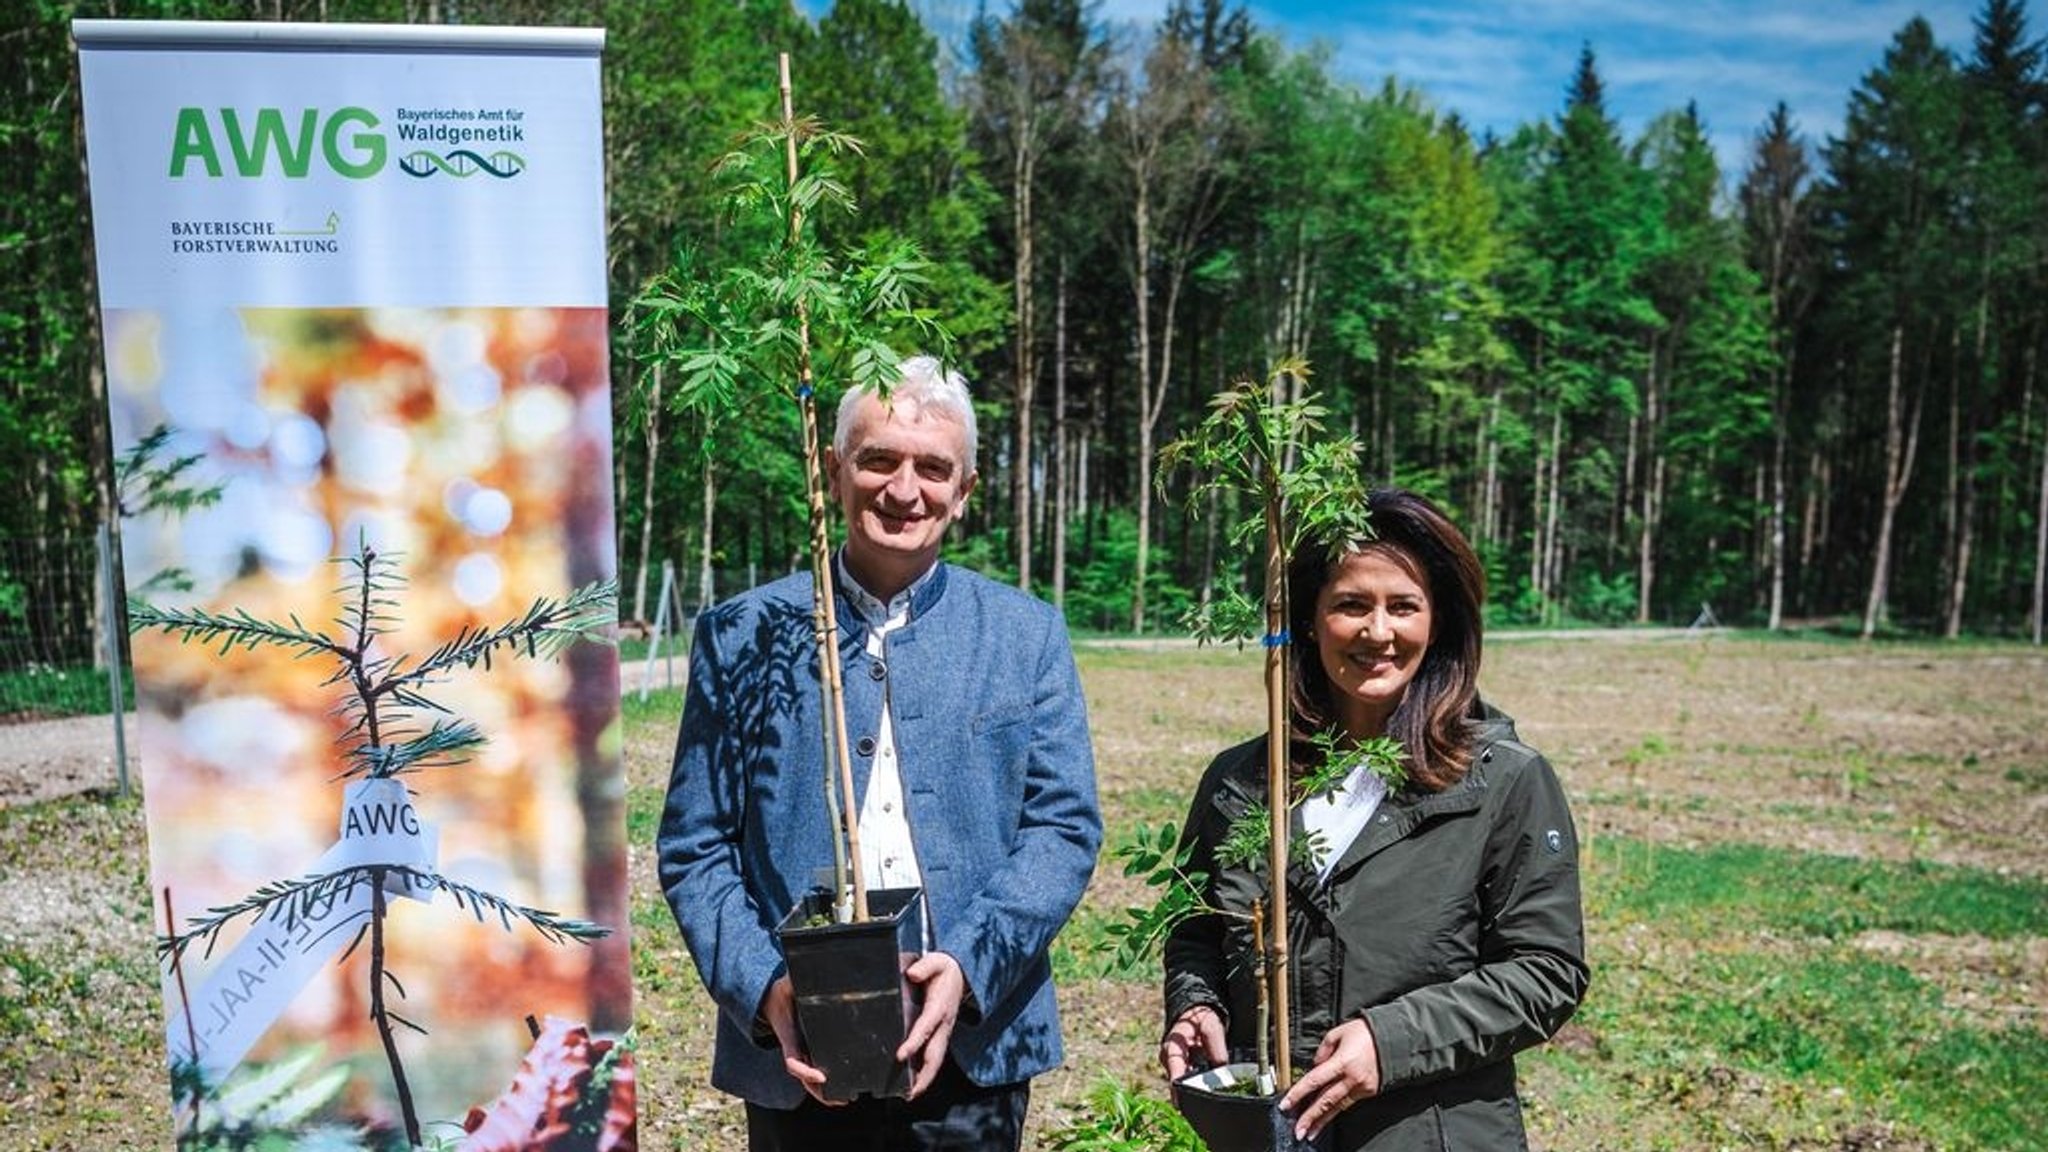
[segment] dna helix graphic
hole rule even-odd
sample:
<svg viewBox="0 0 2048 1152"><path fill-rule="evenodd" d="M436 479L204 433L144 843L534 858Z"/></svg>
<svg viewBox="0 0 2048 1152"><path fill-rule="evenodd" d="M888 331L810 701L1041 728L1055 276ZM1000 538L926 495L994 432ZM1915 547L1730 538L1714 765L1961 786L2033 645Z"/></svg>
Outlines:
<svg viewBox="0 0 2048 1152"><path fill-rule="evenodd" d="M526 162L522 156L509 151L497 151L487 157L468 149L456 149L444 155L425 150L414 151L401 159L398 167L407 174L421 179L442 173L456 178L467 178L481 173L507 180L525 170Z"/></svg>

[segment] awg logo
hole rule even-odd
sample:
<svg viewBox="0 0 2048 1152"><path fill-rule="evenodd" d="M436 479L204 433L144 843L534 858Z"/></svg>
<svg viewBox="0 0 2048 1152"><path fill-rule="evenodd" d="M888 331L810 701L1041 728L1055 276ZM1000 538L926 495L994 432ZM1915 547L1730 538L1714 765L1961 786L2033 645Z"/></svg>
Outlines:
<svg viewBox="0 0 2048 1152"><path fill-rule="evenodd" d="M468 149L457 149L444 154L419 149L401 158L399 168L410 176L425 179L439 174L464 179L483 173L501 179L511 179L526 169L526 160L517 153L501 150L485 156Z"/></svg>

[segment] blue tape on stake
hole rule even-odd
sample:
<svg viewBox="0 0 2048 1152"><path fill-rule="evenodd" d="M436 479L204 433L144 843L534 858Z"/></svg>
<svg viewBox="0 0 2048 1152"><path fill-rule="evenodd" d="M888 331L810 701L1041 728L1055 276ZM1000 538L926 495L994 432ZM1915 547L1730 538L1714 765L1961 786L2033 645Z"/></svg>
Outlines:
<svg viewBox="0 0 2048 1152"><path fill-rule="evenodd" d="M1263 647L1269 648L1286 647L1290 641L1290 633L1284 630L1278 633L1263 636L1261 642Z"/></svg>
<svg viewBox="0 0 2048 1152"><path fill-rule="evenodd" d="M806 400L812 398L813 394L813 387L808 383L800 383L797 391L797 395L800 400Z"/></svg>

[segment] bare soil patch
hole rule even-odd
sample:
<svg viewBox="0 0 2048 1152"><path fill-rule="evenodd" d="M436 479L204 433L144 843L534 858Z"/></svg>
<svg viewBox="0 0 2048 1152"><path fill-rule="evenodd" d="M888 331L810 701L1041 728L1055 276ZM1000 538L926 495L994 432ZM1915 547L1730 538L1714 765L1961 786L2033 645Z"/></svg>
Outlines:
<svg viewBox="0 0 2048 1152"><path fill-rule="evenodd" d="M35 803L82 792L116 789L118 778L112 717L108 716L55 717L19 714L0 724L0 808ZM131 751L130 779L137 779ZM134 716L126 717L132 739Z"/></svg>

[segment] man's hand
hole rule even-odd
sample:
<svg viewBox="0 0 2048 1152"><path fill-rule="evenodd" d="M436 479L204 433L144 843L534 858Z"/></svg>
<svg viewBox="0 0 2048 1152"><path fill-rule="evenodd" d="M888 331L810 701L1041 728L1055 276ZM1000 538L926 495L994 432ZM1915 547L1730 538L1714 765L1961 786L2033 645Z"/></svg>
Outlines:
<svg viewBox="0 0 2048 1152"><path fill-rule="evenodd" d="M1218 1013L1211 1006L1199 1005L1182 1014L1167 1032L1160 1045L1159 1058L1170 1088L1194 1069L1193 1054L1199 1052L1211 1067L1220 1066L1228 1062L1224 1023Z"/></svg>
<svg viewBox="0 0 2048 1152"><path fill-rule="evenodd" d="M795 1014L794 992L790 978L785 974L773 982L765 993L759 1010L772 1029L784 1058L786 1072L801 1085L810 1096L829 1106L837 1106L841 1103L826 1099L823 1094L826 1074L806 1061Z"/></svg>
<svg viewBox="0 0 2048 1152"><path fill-rule="evenodd" d="M956 960L946 953L934 951L922 955L905 970L905 976L912 983L922 987L922 1007L905 1040L894 1055L897 1060L910 1062L914 1075L908 1098L917 1099L936 1078L943 1065L966 988L964 973Z"/></svg>
<svg viewBox="0 0 2048 1152"><path fill-rule="evenodd" d="M1380 1072L1375 1038L1364 1020L1355 1018L1328 1031L1319 1046L1311 1070L1296 1083L1280 1104L1283 1110L1298 1117L1294 1130L1297 1138L1312 1139L1340 1112L1357 1101L1379 1094Z"/></svg>

